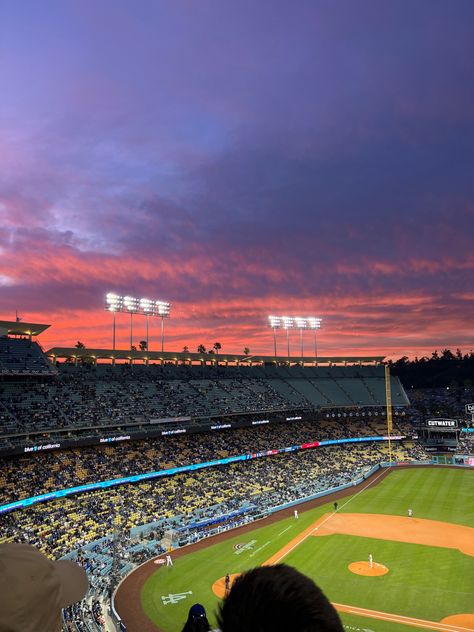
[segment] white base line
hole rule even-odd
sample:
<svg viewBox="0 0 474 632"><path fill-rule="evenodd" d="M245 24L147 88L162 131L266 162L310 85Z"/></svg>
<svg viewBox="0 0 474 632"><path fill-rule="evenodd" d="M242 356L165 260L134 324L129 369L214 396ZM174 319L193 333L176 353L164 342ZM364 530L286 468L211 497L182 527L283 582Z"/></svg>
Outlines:
<svg viewBox="0 0 474 632"><path fill-rule="evenodd" d="M290 529L292 528L291 524L290 526L286 527L284 530L279 533L278 532L278 536L280 536Z"/></svg>
<svg viewBox="0 0 474 632"><path fill-rule="evenodd" d="M327 517L324 521L319 524L303 538L280 556L280 557L275 560L274 564L278 563L298 546L306 540L313 532L317 530L333 517L336 513L335 511ZM385 469L381 472L374 478L364 487L355 494L350 498L340 507L341 509L348 504L369 487L385 473Z"/></svg>
<svg viewBox="0 0 474 632"><path fill-rule="evenodd" d="M333 605L341 612L374 619L394 622L399 624L448 632L469 632L469 628L455 626L450 624L444 624L440 622L419 619L407 617L403 615L391 615L390 613L361 609L363 608L349 606L332 602Z"/></svg>

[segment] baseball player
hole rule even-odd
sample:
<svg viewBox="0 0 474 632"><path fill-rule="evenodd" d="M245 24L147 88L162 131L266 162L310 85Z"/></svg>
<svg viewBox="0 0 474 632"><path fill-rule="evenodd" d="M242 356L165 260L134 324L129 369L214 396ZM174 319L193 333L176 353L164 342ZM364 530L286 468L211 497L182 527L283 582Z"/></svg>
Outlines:
<svg viewBox="0 0 474 632"><path fill-rule="evenodd" d="M369 564L370 568L373 568L373 558L372 554L369 554Z"/></svg>
<svg viewBox="0 0 474 632"><path fill-rule="evenodd" d="M225 579L225 590L226 594L229 592L230 588L230 578L229 574L226 574Z"/></svg>
<svg viewBox="0 0 474 632"><path fill-rule="evenodd" d="M413 511L410 507L407 512L408 516L408 517L412 517L413 515Z"/></svg>
<svg viewBox="0 0 474 632"><path fill-rule="evenodd" d="M168 567L172 567L173 565L173 563L172 558L170 554L167 554L166 557L166 566Z"/></svg>
<svg viewBox="0 0 474 632"><path fill-rule="evenodd" d="M296 508L294 511L294 516L295 520L298 520L299 516L298 511Z"/></svg>

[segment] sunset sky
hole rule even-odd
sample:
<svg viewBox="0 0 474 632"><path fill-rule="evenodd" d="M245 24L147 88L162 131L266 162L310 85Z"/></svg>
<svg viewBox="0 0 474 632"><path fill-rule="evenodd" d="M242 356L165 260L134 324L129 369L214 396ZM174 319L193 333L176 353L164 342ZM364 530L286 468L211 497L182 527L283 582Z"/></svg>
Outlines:
<svg viewBox="0 0 474 632"><path fill-rule="evenodd" d="M223 351L272 353L272 334L267 325L268 314L323 317L318 343L321 354L419 355L447 347L468 351L474 347L474 8L473 0L262 0L256 1L107 0L4 0L0 5L0 319L14 319L16 308L25 321L52 323L51 329L39 338L44 347L70 346L80 339L88 346L111 347L111 315L103 310L104 294L109 291L171 301L172 317L166 325L166 348L173 351L221 342ZM128 319L119 316L118 347L127 348ZM144 337L144 321L136 318L136 343ZM158 322L152 329L152 348L157 348ZM298 349L296 333L291 348Z"/></svg>

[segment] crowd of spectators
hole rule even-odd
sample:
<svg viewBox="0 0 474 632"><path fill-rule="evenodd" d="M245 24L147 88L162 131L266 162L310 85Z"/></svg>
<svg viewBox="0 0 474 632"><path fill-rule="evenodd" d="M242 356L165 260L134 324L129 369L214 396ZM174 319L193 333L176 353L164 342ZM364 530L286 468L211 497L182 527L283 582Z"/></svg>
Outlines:
<svg viewBox="0 0 474 632"><path fill-rule="evenodd" d="M456 387L437 388L427 389L414 389L406 390L412 405L406 410L413 422L422 422L427 419L432 418L442 418L457 419L468 424L470 420L465 411L465 405L474 401L474 387L461 387Z"/></svg>
<svg viewBox="0 0 474 632"><path fill-rule="evenodd" d="M458 454L474 455L474 432L461 432L458 444Z"/></svg>
<svg viewBox="0 0 474 632"><path fill-rule="evenodd" d="M315 409L333 406L382 406L384 394L383 369L375 367L319 368L311 367L273 368L206 367L172 366L131 367L127 365L114 366L100 365L96 367L75 367L61 366L58 375L48 379L5 381L0 384L0 414L2 425L0 436L23 432L115 426L133 423L147 424L171 417L189 417L196 418L239 413L291 410L296 408ZM395 381L394 404L407 404L401 388Z"/></svg>
<svg viewBox="0 0 474 632"><path fill-rule="evenodd" d="M385 418L373 411L362 417L362 412L331 412L324 414L322 419L311 422L299 421L208 433L199 433L147 439L110 445L94 446L0 458L0 504L10 502L35 495L82 484L160 470L237 455L287 447L322 440L384 435L387 431ZM395 431L410 435L413 429L404 417L395 417Z"/></svg>
<svg viewBox="0 0 474 632"><path fill-rule="evenodd" d="M102 606L98 600L90 599L86 599L74 604L63 610L64 629L68 632L86 632L97 629L103 630L105 625L105 621L102 610Z"/></svg>
<svg viewBox="0 0 474 632"><path fill-rule="evenodd" d="M56 557L63 555L72 549L79 549L88 543L111 534L118 520L128 530L137 526L164 520L169 528L177 527L189 521L236 510L247 504L258 505L262 511L268 506L302 498L321 490L352 480L374 465L388 458L386 444L370 443L334 446L278 455L193 471L172 476L85 493L33 505L23 510L16 510L3 515L3 538L21 538ZM394 458L407 461L415 456L410 445L397 444L394 448Z"/></svg>

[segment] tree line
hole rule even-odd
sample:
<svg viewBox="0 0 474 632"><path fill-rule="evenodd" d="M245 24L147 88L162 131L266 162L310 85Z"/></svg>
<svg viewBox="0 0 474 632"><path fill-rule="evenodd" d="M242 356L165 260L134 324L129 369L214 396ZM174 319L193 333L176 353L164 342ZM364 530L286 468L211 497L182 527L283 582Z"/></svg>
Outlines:
<svg viewBox="0 0 474 632"><path fill-rule="evenodd" d="M425 356L411 360L405 355L396 361L389 361L393 374L399 377L403 385L407 388L432 388L448 387L452 388L465 387L472 387L474 383L474 355L473 351L463 354L459 348L455 352L445 349L440 352L436 350L429 356Z"/></svg>

